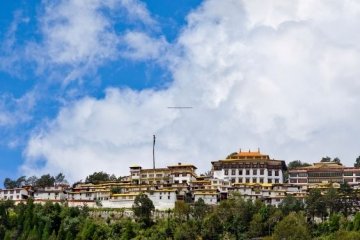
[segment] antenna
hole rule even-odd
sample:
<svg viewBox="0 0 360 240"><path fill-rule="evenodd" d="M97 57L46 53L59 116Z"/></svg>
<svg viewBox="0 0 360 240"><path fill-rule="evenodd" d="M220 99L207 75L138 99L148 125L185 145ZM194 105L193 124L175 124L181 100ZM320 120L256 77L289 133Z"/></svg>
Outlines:
<svg viewBox="0 0 360 240"><path fill-rule="evenodd" d="M153 135L153 168L155 171L155 143L156 139L155 135Z"/></svg>

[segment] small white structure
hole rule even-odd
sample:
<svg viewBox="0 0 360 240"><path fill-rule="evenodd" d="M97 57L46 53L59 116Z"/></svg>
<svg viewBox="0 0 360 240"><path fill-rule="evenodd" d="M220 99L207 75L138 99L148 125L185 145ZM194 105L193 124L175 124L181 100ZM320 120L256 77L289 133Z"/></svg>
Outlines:
<svg viewBox="0 0 360 240"><path fill-rule="evenodd" d="M46 187L43 189L36 190L34 193L34 201L37 202L44 202L49 201L58 202L63 201L67 199L66 187L67 188L69 186L53 186L51 187Z"/></svg>
<svg viewBox="0 0 360 240"><path fill-rule="evenodd" d="M175 206L177 192L173 189L163 189L161 190L156 190L145 192L145 193L153 203L156 210L162 210L173 209ZM102 201L101 203L103 208L132 208L136 197L141 193L138 192L129 193L115 194L112 195L109 200Z"/></svg>
<svg viewBox="0 0 360 240"><path fill-rule="evenodd" d="M23 188L15 188L13 189L0 189L0 200L14 200L16 204L17 203L18 203L25 200L29 197L29 191Z"/></svg>
<svg viewBox="0 0 360 240"><path fill-rule="evenodd" d="M214 205L218 203L218 194L216 190L210 190L204 189L206 190L200 190L194 191L194 200L195 202L199 200L199 199L203 199L205 203L206 204L210 205Z"/></svg>

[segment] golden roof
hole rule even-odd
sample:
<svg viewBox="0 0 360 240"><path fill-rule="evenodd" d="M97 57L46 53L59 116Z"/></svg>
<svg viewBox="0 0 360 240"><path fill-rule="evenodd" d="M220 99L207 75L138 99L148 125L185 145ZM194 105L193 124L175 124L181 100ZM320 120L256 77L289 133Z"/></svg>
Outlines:
<svg viewBox="0 0 360 240"><path fill-rule="evenodd" d="M328 168L336 168L341 169L339 168L344 168L344 167L341 163L329 162L320 162L318 163L314 163L313 165L305 167L302 168L307 169L311 169Z"/></svg>
<svg viewBox="0 0 360 240"><path fill-rule="evenodd" d="M227 156L225 160L221 160L221 161L225 161L250 160L254 159L261 160L270 160L270 159L269 155L263 154L259 151L261 150L255 151L241 151L241 150L238 152L234 152Z"/></svg>

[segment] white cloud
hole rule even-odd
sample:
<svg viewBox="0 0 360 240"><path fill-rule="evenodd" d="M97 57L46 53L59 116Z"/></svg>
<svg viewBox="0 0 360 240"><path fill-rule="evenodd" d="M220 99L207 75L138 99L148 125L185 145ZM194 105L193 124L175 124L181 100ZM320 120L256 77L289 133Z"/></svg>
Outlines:
<svg viewBox="0 0 360 240"><path fill-rule="evenodd" d="M157 39L153 38L142 32L138 32L132 31L127 33L123 37L124 44L128 50L124 50L122 54L125 57L136 60L142 60L157 59L164 56L161 54L165 54L167 49L168 45L167 41L162 37Z"/></svg>
<svg viewBox="0 0 360 240"><path fill-rule="evenodd" d="M122 44L122 33L116 30L114 23L115 20L139 22L149 28L156 28L156 21L152 19L144 3L136 0L123 0L119 1L111 0L63 0L58 2L44 1L44 11L39 20L40 32L42 36L42 40L40 43L34 42L28 44L25 53L26 57L36 61L38 65L38 72L43 73L45 69L50 69L53 73L59 67L61 72L65 70L66 74L61 74L61 80L65 85L71 81L80 79L108 61L118 59L121 55L120 45ZM58 74L52 73L58 78Z"/></svg>
<svg viewBox="0 0 360 240"><path fill-rule="evenodd" d="M360 37L354 29L360 18L360 6L354 1L296 1L266 1L267 8L263 8L263 1L209 0L188 16L188 24L181 32L177 42L170 46L165 41L151 49L152 40L140 33L129 35L133 40L129 47L134 49L132 57L139 59L160 58L164 57L173 76L173 83L168 89L159 91L145 90L139 92L127 89L109 89L104 99L86 98L65 106L48 126L33 134L26 152L27 160L22 169L28 174L36 169L42 172L64 172L72 179L82 178L94 171L104 170L125 175L132 162L151 167L151 154L152 134L158 135L157 156L159 165L178 162L194 162L203 172L211 167L210 161L223 157L240 147L253 149L259 146L273 157L289 160L317 161L324 155L338 156L349 166L359 153L356 137L360 132L359 121L360 117L359 76L360 55L359 51ZM168 109L167 106L193 106L185 110ZM38 159L45 159L44 165L38 166ZM157 49L166 48L166 54ZM147 40L150 44L142 45Z"/></svg>
<svg viewBox="0 0 360 240"><path fill-rule="evenodd" d="M14 96L3 94L0 97L0 127L12 127L17 125L17 124L29 121L32 117L30 113L32 111L36 101L35 91L30 91L23 96L16 99Z"/></svg>

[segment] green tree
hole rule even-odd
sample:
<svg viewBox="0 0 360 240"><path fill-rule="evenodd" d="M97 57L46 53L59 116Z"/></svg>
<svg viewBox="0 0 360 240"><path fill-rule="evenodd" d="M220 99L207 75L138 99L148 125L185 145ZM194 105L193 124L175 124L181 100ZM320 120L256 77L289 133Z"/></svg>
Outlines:
<svg viewBox="0 0 360 240"><path fill-rule="evenodd" d="M209 206L205 204L204 200L201 198L199 198L194 204L192 211L192 214L195 220L200 221L202 221L205 216L207 213L209 209Z"/></svg>
<svg viewBox="0 0 360 240"><path fill-rule="evenodd" d="M288 170L294 169L300 167L305 167L310 166L312 165L308 163L304 163L299 160L296 160L289 162L288 166L287 164Z"/></svg>
<svg viewBox="0 0 360 240"><path fill-rule="evenodd" d="M336 157L331 161L339 164L341 163L341 160L337 157Z"/></svg>
<svg viewBox="0 0 360 240"><path fill-rule="evenodd" d="M174 214L175 218L181 221L184 221L189 219L191 211L190 205L186 203L183 201L176 201L175 203Z"/></svg>
<svg viewBox="0 0 360 240"><path fill-rule="evenodd" d="M211 239L213 240L220 239L223 229L221 224L219 224L220 220L220 217L215 213L211 213L205 218L204 219L202 228L201 233L203 239Z"/></svg>
<svg viewBox="0 0 360 240"><path fill-rule="evenodd" d="M322 195L319 189L311 189L308 196L307 196L305 200L306 202L306 210L309 216L311 216L311 217L313 220L315 216L318 216L322 218L327 214L327 210L326 210L324 197Z"/></svg>
<svg viewBox="0 0 360 240"><path fill-rule="evenodd" d="M25 184L28 185L32 186L36 186L36 181L37 183L38 179L36 176L32 176L28 178L27 177Z"/></svg>
<svg viewBox="0 0 360 240"><path fill-rule="evenodd" d="M4 181L4 183L3 184L6 189L12 189L17 187L17 185L16 181L13 180L9 178L5 178Z"/></svg>
<svg viewBox="0 0 360 240"><path fill-rule="evenodd" d="M198 236L197 231L198 233L198 229L195 223L193 223L195 222L190 220L190 221L185 222L180 224L175 228L174 237L175 240L184 240L197 239Z"/></svg>
<svg viewBox="0 0 360 240"><path fill-rule="evenodd" d="M302 201L297 199L293 196L291 195L287 195L279 205L279 210L280 208L284 215L288 215L291 212L297 212L303 210L304 210L304 205Z"/></svg>
<svg viewBox="0 0 360 240"><path fill-rule="evenodd" d="M152 201L148 197L146 194L140 194L136 196L132 209L134 213L136 220L141 223L144 224L145 227L149 227L152 223L152 213L155 209L155 208Z"/></svg>
<svg viewBox="0 0 360 240"><path fill-rule="evenodd" d="M20 188L21 187L24 185L25 185L26 180L26 176L23 176L19 177L16 181L16 187Z"/></svg>
<svg viewBox="0 0 360 240"><path fill-rule="evenodd" d="M250 223L249 230L249 237L250 237L254 238L263 236L264 229L264 225L263 220L264 220L260 213L255 213Z"/></svg>
<svg viewBox="0 0 360 240"><path fill-rule="evenodd" d="M325 157L324 157L319 161L322 162L331 162L331 158L327 156Z"/></svg>
<svg viewBox="0 0 360 240"><path fill-rule="evenodd" d="M101 182L105 182L110 180L110 175L107 173L100 171L102 172L95 172L92 174L86 177L86 178L85 182L88 183L93 183L95 184Z"/></svg>
<svg viewBox="0 0 360 240"><path fill-rule="evenodd" d="M304 216L300 213L296 213L292 212L282 220L276 225L274 230L273 237L274 240L284 240L282 239L291 240L296 240L300 239L304 240L311 239L310 231L309 230Z"/></svg>
<svg viewBox="0 0 360 240"><path fill-rule="evenodd" d="M66 184L67 182L66 178L65 180L65 175L63 173L59 173L55 178L55 184Z"/></svg>
<svg viewBox="0 0 360 240"><path fill-rule="evenodd" d="M47 175L42 175L36 182L36 187L42 188L54 186L55 180L55 178L49 174L45 174Z"/></svg>
<svg viewBox="0 0 360 240"><path fill-rule="evenodd" d="M355 167L359 168L360 166L360 156L358 156L355 161L354 166Z"/></svg>

